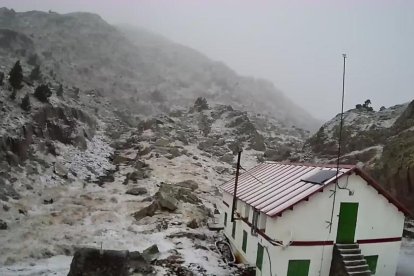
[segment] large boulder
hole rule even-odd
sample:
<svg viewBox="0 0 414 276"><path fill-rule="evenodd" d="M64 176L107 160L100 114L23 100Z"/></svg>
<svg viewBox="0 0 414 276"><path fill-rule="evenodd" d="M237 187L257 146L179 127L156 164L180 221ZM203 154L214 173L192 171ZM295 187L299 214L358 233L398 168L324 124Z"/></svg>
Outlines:
<svg viewBox="0 0 414 276"><path fill-rule="evenodd" d="M187 185L187 187L185 187L169 184L163 183L160 188L157 194L156 195L159 200L160 198L160 194L163 199L165 204L168 202L168 205L169 203L173 209L173 205L177 206L179 201L185 202L193 204L197 204L201 203L201 200L191 191L194 191L188 187L190 187L194 188L195 184L190 182L190 184L183 184L184 186ZM170 210L172 209L166 208ZM161 206L161 201L160 204Z"/></svg>
<svg viewBox="0 0 414 276"><path fill-rule="evenodd" d="M197 148L204 151L208 151L211 148L216 144L216 140L211 138L206 138L206 139L202 141L198 144Z"/></svg>
<svg viewBox="0 0 414 276"><path fill-rule="evenodd" d="M156 196L157 196L158 202L161 207L170 211L175 211L178 207L178 202L172 195L165 192L159 191Z"/></svg>
<svg viewBox="0 0 414 276"><path fill-rule="evenodd" d="M129 268L129 271L133 273L138 273L138 275L148 275L152 273L153 272L153 268L152 267L145 258L145 256L139 252L138 251L134 251L129 253L129 260L128 264Z"/></svg>
<svg viewBox="0 0 414 276"><path fill-rule="evenodd" d="M116 154L114 158L113 159L113 164L118 165L123 164L127 164L134 161L135 160L128 157L117 154Z"/></svg>
<svg viewBox="0 0 414 276"><path fill-rule="evenodd" d="M75 251L68 276L123 276L130 275L130 273L140 273L137 275L148 275L154 272L152 267L140 252L119 251L113 250L101 250L93 248L81 248Z"/></svg>
<svg viewBox="0 0 414 276"><path fill-rule="evenodd" d="M234 156L231 154L226 154L222 156L219 160L226 163L231 164L234 162Z"/></svg>
<svg viewBox="0 0 414 276"><path fill-rule="evenodd" d="M8 227L7 223L4 221L0 219L0 230L6 230Z"/></svg>
<svg viewBox="0 0 414 276"><path fill-rule="evenodd" d="M198 183L193 180L184 180L186 181L182 181L175 184L175 185L180 187L187 188L193 191L197 189L198 189Z"/></svg>
<svg viewBox="0 0 414 276"><path fill-rule="evenodd" d="M143 187L133 187L129 189L126 192L126 194L133 195L137 196L147 194L147 189Z"/></svg>
<svg viewBox="0 0 414 276"><path fill-rule="evenodd" d="M181 188L176 191L176 195L175 198L180 201L189 203L194 204L198 204L202 203L200 199L193 193L192 194L191 190L185 188Z"/></svg>
<svg viewBox="0 0 414 276"><path fill-rule="evenodd" d="M131 215L138 221L147 216L153 216L158 209L159 207L158 202L154 201L149 205Z"/></svg>
<svg viewBox="0 0 414 276"><path fill-rule="evenodd" d="M54 173L61 177L66 178L67 178L68 172L68 171L64 165L59 162L55 162L54 167Z"/></svg>
<svg viewBox="0 0 414 276"><path fill-rule="evenodd" d="M132 181L135 182L137 182L137 180L141 180L149 177L147 172L144 170L136 170L131 173L127 174L127 178Z"/></svg>
<svg viewBox="0 0 414 276"><path fill-rule="evenodd" d="M161 138L157 140L154 144L155 146L162 147L166 147L170 146L170 142L169 140L164 138Z"/></svg>
<svg viewBox="0 0 414 276"><path fill-rule="evenodd" d="M142 254L146 261L152 261L158 257L160 252L159 251L158 246L155 244L151 246L144 250Z"/></svg>
<svg viewBox="0 0 414 276"><path fill-rule="evenodd" d="M198 223L196 219L191 219L193 220L190 220L187 224L188 227L192 229L195 229L199 227Z"/></svg>
<svg viewBox="0 0 414 276"><path fill-rule="evenodd" d="M7 184L5 180L1 177L0 178L0 200L7 201L9 200L9 197L16 200L20 199L20 196L14 188L12 184Z"/></svg>
<svg viewBox="0 0 414 276"><path fill-rule="evenodd" d="M101 276L105 275L109 276L114 275L121 276L125 276L129 275L128 271L128 267L129 251L102 250L91 248L79 248L75 253L71 263L70 270L68 276Z"/></svg>
<svg viewBox="0 0 414 276"><path fill-rule="evenodd" d="M172 147L168 149L168 153L172 155L173 157L174 158L182 155L182 152L180 152L179 148L175 147Z"/></svg>
<svg viewBox="0 0 414 276"><path fill-rule="evenodd" d="M148 164L143 161L139 160L137 160L136 162L135 160L134 168L138 170L140 170L144 168L147 168L148 166Z"/></svg>

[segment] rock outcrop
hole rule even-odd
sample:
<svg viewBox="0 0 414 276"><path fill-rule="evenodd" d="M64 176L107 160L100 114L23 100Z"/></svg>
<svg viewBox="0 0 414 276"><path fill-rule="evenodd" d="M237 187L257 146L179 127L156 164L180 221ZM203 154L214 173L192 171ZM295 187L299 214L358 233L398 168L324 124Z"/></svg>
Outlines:
<svg viewBox="0 0 414 276"><path fill-rule="evenodd" d="M382 109L378 112L362 109L355 109L345 112L344 117L343 139L342 143L341 162L354 164L361 163L365 170L369 171L379 182L410 210L414 212L414 129L414 100L413 102ZM337 142L339 131L339 114L334 119L324 124L314 136L307 140L304 147L305 155L301 155L302 160L332 163L336 162Z"/></svg>
<svg viewBox="0 0 414 276"><path fill-rule="evenodd" d="M151 266L143 256L143 255L138 252L121 251L111 250L101 250L93 248L81 248L75 251L68 276L98 276L107 275L128 276L131 272L138 273L145 273L145 275L150 274L153 270Z"/></svg>

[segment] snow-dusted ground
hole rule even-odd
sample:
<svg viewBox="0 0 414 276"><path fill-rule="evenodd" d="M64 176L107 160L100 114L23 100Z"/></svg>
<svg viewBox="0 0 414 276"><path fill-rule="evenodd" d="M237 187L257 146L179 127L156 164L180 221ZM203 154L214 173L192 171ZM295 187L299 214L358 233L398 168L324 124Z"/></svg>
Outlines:
<svg viewBox="0 0 414 276"><path fill-rule="evenodd" d="M203 233L210 236L215 234L204 227L194 230L186 228L186 222L197 216L192 207L183 202L180 212L172 213L159 213L151 217L147 217L137 222L131 215L150 203L141 201L146 197L155 193L161 181L171 183L191 179L199 184L197 195L207 207L213 209L213 203L218 203L221 199L216 194L218 185L231 178L230 174L220 175L213 169L216 165L232 169L231 165L202 156L200 150L194 145L183 146L187 150L200 158L196 160L185 154L170 160L164 157L155 158L143 157L152 170L150 178L141 180L136 184L123 185L126 173L131 171L131 167L121 165L113 183L105 183L103 187L83 181L88 175L96 176L113 167L107 160L112 151L103 137L98 135L88 143L88 149L83 152L71 146L57 145L61 161L70 171L76 172L76 177L69 172L69 180L62 179L53 173L53 166L38 175L26 175L25 170L16 170L15 175L18 180L17 186L22 197L19 201L9 201L10 210L3 213L3 217L8 223L8 229L0 232L1 253L0 258L0 275L66 275L70 266L71 256L75 248L83 246L111 249L141 251L156 243L163 258L168 257L170 249L175 249L184 257L186 267L196 263L208 271L207 275L228 275L232 273L224 266L218 253L213 251L194 248L194 242L186 238L166 238L170 234L181 231ZM243 167L249 168L257 163L255 151L245 151L243 155ZM146 187L149 194L141 196L126 195L125 191L132 186ZM156 226L164 218L170 223L168 229L159 231ZM124 152L126 156L133 157L135 154L133 148ZM43 200L54 199L53 204L43 204ZM18 208L27 211L27 215L19 213ZM199 241L206 248L210 247L203 241ZM34 189L27 190L28 183ZM170 222L181 222L176 225ZM159 275L165 275L160 270Z"/></svg>
<svg viewBox="0 0 414 276"><path fill-rule="evenodd" d="M24 276L45 276L50 275L61 276L65 276L68 274L72 257L63 255L59 255L46 259L31 261L23 262L8 266L0 267L0 275L7 276L17 276L15 275Z"/></svg>

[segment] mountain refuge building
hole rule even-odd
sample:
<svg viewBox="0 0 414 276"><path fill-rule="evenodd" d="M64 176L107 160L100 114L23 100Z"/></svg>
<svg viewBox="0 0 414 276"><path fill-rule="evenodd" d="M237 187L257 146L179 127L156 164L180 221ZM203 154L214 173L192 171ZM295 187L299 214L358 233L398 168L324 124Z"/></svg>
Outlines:
<svg viewBox="0 0 414 276"><path fill-rule="evenodd" d="M386 276L395 275L405 218L410 212L396 200L372 178L358 167L345 165L339 167L328 165L318 165L265 162L241 174L238 179L236 196L234 200L235 180L231 180L222 186L223 194L221 212L224 223L224 232L230 243L237 259L256 267L256 275L270 276L363 275L381 275ZM236 203L233 223L232 218L233 199Z"/></svg>

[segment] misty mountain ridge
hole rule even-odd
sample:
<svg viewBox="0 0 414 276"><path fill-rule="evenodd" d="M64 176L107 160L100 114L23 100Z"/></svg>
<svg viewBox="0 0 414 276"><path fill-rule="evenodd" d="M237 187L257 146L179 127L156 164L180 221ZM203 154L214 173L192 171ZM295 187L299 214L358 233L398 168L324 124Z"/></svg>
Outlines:
<svg viewBox="0 0 414 276"><path fill-rule="evenodd" d="M285 123L311 130L316 129L318 121L290 100L271 83L267 81L248 77L241 77L222 63L212 61L195 50L171 42L166 39L137 28L125 28L119 29L108 24L97 15L86 13L73 13L61 15L53 12L46 13L37 11L17 13L2 7L0 14L0 28L15 31L18 36L24 37L24 45L30 46L21 52L21 58L23 62L30 58L41 65L42 70L53 71L56 79L69 85L78 87L84 90L93 89L112 98L119 108L142 114L153 114L161 112L167 112L175 107L191 104L198 96L204 97L212 103L230 104L236 108L270 115Z"/></svg>
<svg viewBox="0 0 414 276"><path fill-rule="evenodd" d="M388 108L383 107L378 111L371 110L370 107L365 108L360 105L356 108L344 112L344 120L342 133L341 152L340 162L344 164L357 164L372 174L382 185L411 210L414 210L414 105L414 101L408 103L392 106ZM340 113L334 118L323 124L319 130L305 142L303 149L297 158L302 161L321 163L336 163L337 159L339 134Z"/></svg>

